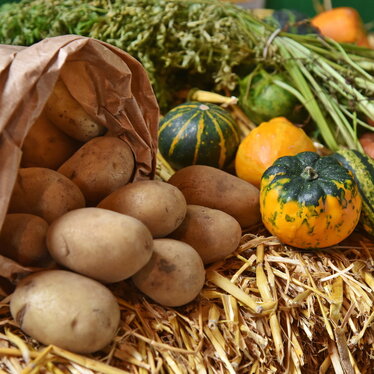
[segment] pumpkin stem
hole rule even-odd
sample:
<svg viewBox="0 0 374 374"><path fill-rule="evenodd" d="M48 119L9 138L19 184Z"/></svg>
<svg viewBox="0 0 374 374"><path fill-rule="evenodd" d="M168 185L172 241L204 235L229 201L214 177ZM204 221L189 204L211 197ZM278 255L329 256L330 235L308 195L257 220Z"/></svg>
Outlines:
<svg viewBox="0 0 374 374"><path fill-rule="evenodd" d="M306 166L301 175L305 180L309 181L314 180L318 178L318 174L315 169L314 169L310 166Z"/></svg>

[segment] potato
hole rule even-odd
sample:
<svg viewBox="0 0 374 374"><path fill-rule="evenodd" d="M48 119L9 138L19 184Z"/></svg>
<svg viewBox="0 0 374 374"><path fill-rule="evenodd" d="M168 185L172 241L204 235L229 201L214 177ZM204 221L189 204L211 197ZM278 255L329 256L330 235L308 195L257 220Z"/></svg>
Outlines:
<svg viewBox="0 0 374 374"><path fill-rule="evenodd" d="M46 244L46 238L48 227L48 223L43 219L37 216L29 214L16 214L7 214L0 232L0 254L14 260L24 266L42 266L47 263L50 259Z"/></svg>
<svg viewBox="0 0 374 374"><path fill-rule="evenodd" d="M117 282L130 277L148 262L152 254L153 240L151 234L145 225L135 218L100 208L83 208L69 212L52 223L47 234L47 246L51 255L56 261L69 269L103 282Z"/></svg>
<svg viewBox="0 0 374 374"><path fill-rule="evenodd" d="M70 210L81 208L85 206L85 200L81 191L73 182L63 175L53 170L45 168L31 167L33 168L20 168L17 180L13 189L10 203L8 213L27 213L36 215L41 217L50 223L54 220Z"/></svg>
<svg viewBox="0 0 374 374"><path fill-rule="evenodd" d="M193 165L181 169L171 176L168 182L180 189L186 198L187 204L198 205L220 210L234 217L240 224L242 228L248 227L257 223L260 221L259 197L259 190L251 184L241 179L222 170L213 167L201 165Z"/></svg>
<svg viewBox="0 0 374 374"><path fill-rule="evenodd" d="M99 203L98 207L115 211L137 218L145 224L149 229L154 237L162 237L166 236L173 231L180 225L184 218L186 213L187 207L186 201L181 191L169 184L161 181L151 180L144 180L131 183L115 191Z"/></svg>
<svg viewBox="0 0 374 374"><path fill-rule="evenodd" d="M22 148L22 152L21 167L41 167L53 169L55 170L73 154L79 147L80 143L69 137L52 124L43 113L36 121L28 133L24 141Z"/></svg>
<svg viewBox="0 0 374 374"><path fill-rule="evenodd" d="M158 303L165 306L180 306L188 303L197 297L203 287L205 280L205 270L201 258L194 248L187 244L177 240L165 238L154 239L153 255L148 263L132 277L133 282L138 289Z"/></svg>
<svg viewBox="0 0 374 374"><path fill-rule="evenodd" d="M97 136L104 134L106 130L104 126L94 121L85 111L75 98L73 98L63 81L60 78L56 83L53 91L46 104L44 109L48 119L57 127L66 134L75 139L82 142L85 142Z"/></svg>
<svg viewBox="0 0 374 374"><path fill-rule="evenodd" d="M18 284L10 299L10 309L12 316L24 332L45 345L51 344L78 353L89 353L97 351L108 345L114 337L120 321L120 312L118 304L112 293L103 285L96 281L75 273L63 270L46 270L29 275Z"/></svg>
<svg viewBox="0 0 374 374"><path fill-rule="evenodd" d="M196 205L188 205L186 216L182 224L168 237L182 241L192 246L199 254L205 264L207 264L223 259L234 251L238 247L242 233L240 225L233 217L222 211Z"/></svg>
<svg viewBox="0 0 374 374"><path fill-rule="evenodd" d="M69 159L58 169L58 172L64 175L70 179L80 188L84 195L88 206L96 205L101 200L115 190L129 182L134 170L134 156L129 146L123 141L116 137L107 137L103 136L94 138L85 144Z"/></svg>

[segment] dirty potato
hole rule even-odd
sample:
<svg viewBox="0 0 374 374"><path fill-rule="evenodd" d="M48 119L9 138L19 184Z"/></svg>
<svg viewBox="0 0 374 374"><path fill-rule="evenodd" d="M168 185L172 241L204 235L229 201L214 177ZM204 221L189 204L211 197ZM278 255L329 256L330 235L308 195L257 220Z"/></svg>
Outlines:
<svg viewBox="0 0 374 374"><path fill-rule="evenodd" d="M10 310L13 318L24 332L45 345L52 344L67 350L79 353L89 353L97 351L108 345L115 336L120 320L120 312L118 303L112 293L105 286L94 280L75 273L63 270L47 270L31 274L20 281L11 297L10 304Z"/></svg>

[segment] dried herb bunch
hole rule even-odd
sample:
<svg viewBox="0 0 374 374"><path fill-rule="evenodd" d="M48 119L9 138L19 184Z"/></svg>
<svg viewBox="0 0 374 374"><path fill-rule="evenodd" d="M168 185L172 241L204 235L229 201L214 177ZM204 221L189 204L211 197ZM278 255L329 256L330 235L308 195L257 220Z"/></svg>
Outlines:
<svg viewBox="0 0 374 374"><path fill-rule="evenodd" d="M187 81L219 90L223 88L234 89L238 79L232 68L247 60L251 54L251 46L244 34L240 32L239 24L233 22L222 7L217 7L215 3L180 1L146 0L102 1L73 0L44 2L40 0L26 0L16 7L4 6L0 14L3 21L0 27L0 42L8 44L30 45L46 37L72 33L99 39L123 49L142 62L148 73L159 99L161 107L165 107L171 100L175 89L185 88Z"/></svg>

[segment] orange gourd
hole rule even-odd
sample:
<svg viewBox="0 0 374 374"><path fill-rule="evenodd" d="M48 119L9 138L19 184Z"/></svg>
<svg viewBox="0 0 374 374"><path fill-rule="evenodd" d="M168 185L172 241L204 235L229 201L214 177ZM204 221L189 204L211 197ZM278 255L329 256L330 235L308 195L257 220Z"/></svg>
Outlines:
<svg viewBox="0 0 374 374"><path fill-rule="evenodd" d="M311 19L311 24L320 30L321 34L338 42L353 43L361 46L370 47L369 41L363 25L363 23L359 14L355 9L348 7L338 7L320 13Z"/></svg>
<svg viewBox="0 0 374 374"><path fill-rule="evenodd" d="M264 122L250 132L241 142L238 149L235 160L235 169L237 176L249 182L259 188L262 175L267 168L271 166L276 159L283 156L292 156L305 151L316 151L312 141L301 128L298 127L283 117L277 117L267 122Z"/></svg>
<svg viewBox="0 0 374 374"><path fill-rule="evenodd" d="M260 207L262 219L265 226L273 235L277 236L282 243L305 249L322 248L338 244L352 233L358 222L361 214L362 200L358 187L353 176L341 163L331 156L320 156L314 152L303 152L293 156L288 156L277 159L271 167L267 169L262 178L260 192Z"/></svg>

